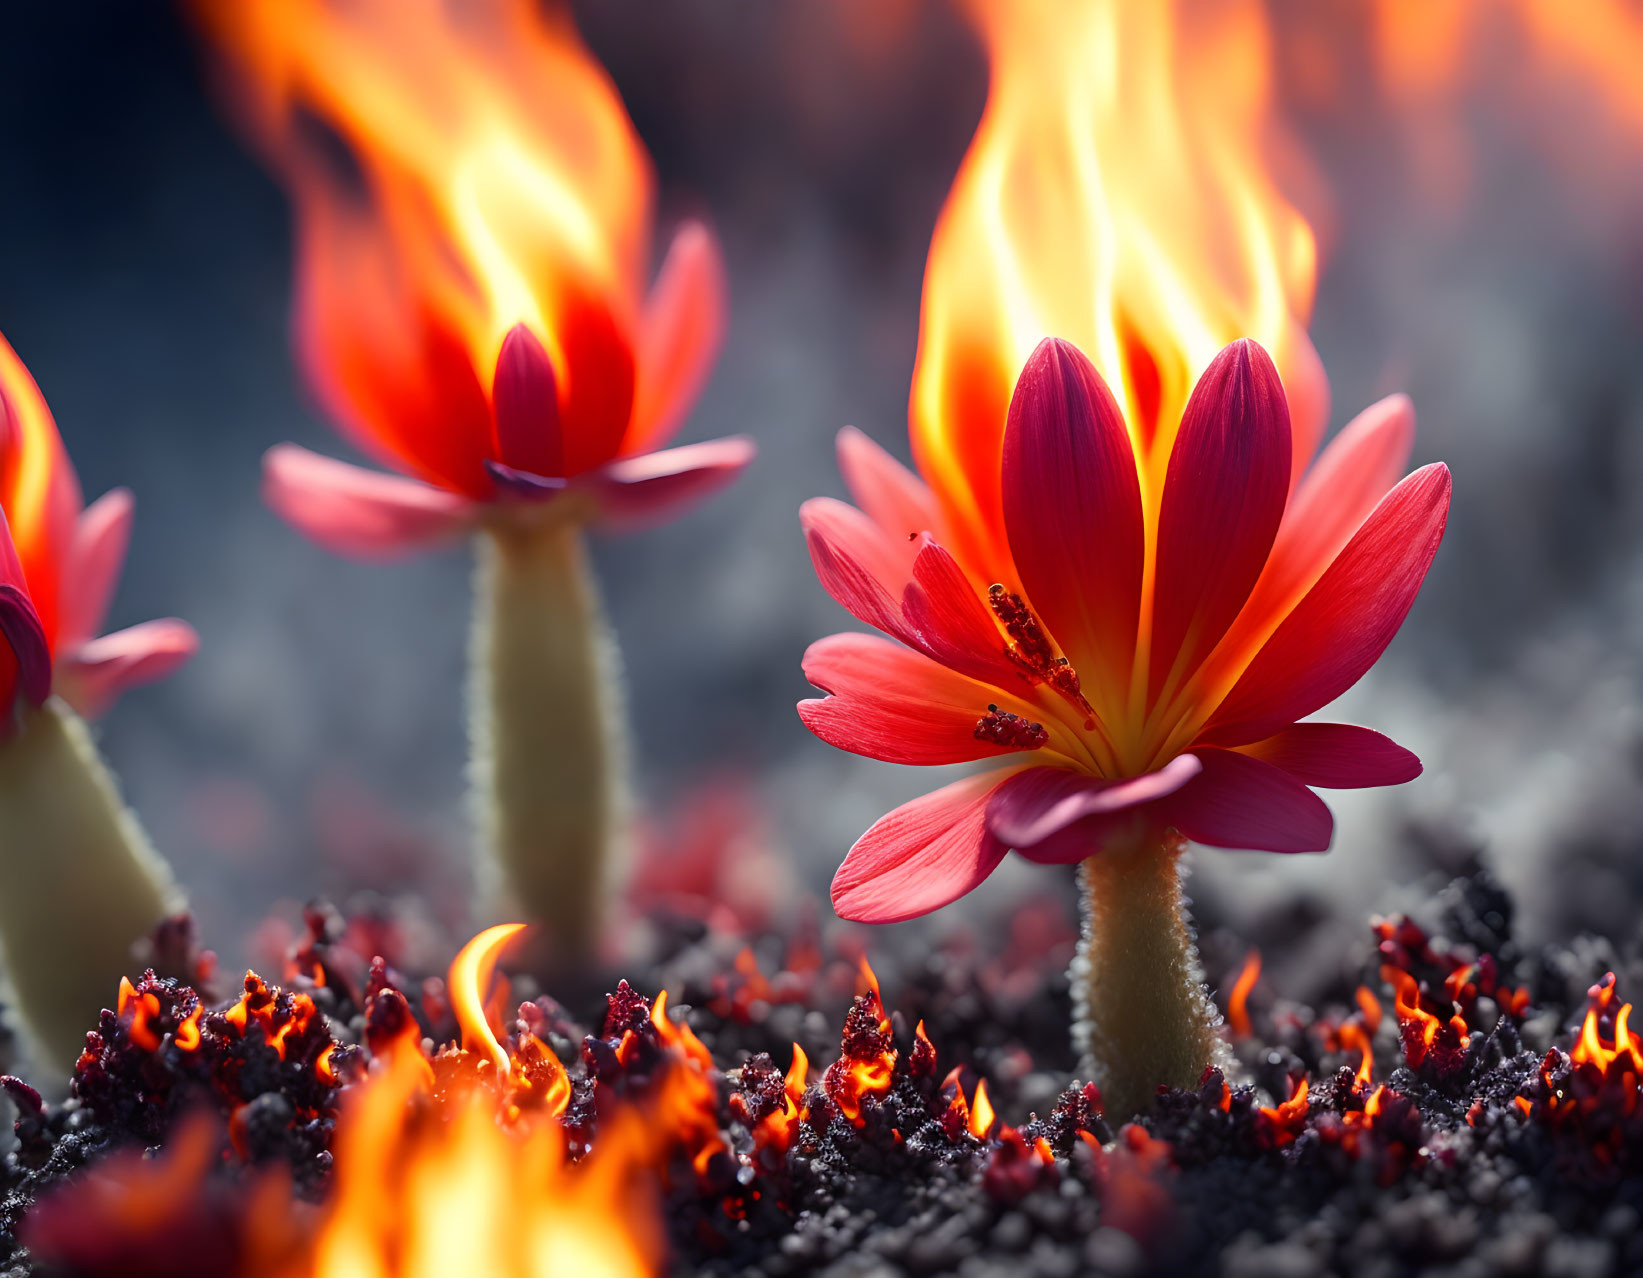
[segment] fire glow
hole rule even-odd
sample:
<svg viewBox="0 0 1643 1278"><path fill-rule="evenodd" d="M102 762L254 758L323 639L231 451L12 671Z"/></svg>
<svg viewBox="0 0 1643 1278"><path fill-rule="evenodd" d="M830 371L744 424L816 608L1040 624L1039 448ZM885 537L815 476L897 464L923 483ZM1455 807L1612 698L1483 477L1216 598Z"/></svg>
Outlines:
<svg viewBox="0 0 1643 1278"><path fill-rule="evenodd" d="M1252 337L1274 355L1291 402L1297 475L1319 440L1328 391L1305 329L1314 287L1316 252L1310 227L1274 184L1264 148L1271 139L1270 34L1258 3L1224 4L1215 19L1178 24L1177 5L1035 0L1002 5L973 0L965 6L986 41L992 75L986 110L939 220L928 260L910 413L915 458L948 509L956 553L982 580L994 581L1007 563L996 462L1012 388L1029 354L1047 335L1069 340L1092 359L1115 395L1142 461L1142 499L1156 506L1170 450L1189 392L1215 355L1234 339Z"/></svg>

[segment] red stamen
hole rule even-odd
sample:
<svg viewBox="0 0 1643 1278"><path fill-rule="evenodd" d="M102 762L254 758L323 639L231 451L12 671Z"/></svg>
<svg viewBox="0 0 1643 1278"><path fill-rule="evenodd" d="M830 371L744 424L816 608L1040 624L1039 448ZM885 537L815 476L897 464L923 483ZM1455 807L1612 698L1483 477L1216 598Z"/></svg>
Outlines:
<svg viewBox="0 0 1643 1278"><path fill-rule="evenodd" d="M1095 730L1096 721L1094 709L1083 695L1078 674L1065 657L1058 656L1042 626L1019 595L1008 591L1000 584L993 584L988 591L988 604L1012 641L1005 646L1005 653L1029 683L1045 683L1086 716L1085 730Z"/></svg>
<svg viewBox="0 0 1643 1278"><path fill-rule="evenodd" d="M973 734L976 739L1014 750L1029 750L1043 747L1049 742L1049 734L1042 724L1029 721L1015 714L1001 711L997 705L989 705L987 714L977 722Z"/></svg>

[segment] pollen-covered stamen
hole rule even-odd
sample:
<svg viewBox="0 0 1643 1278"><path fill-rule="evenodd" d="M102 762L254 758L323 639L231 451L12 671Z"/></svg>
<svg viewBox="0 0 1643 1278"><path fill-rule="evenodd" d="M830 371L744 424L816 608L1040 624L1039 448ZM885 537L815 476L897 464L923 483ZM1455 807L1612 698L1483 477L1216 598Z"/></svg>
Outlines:
<svg viewBox="0 0 1643 1278"><path fill-rule="evenodd" d="M1041 723L1029 721L1011 712L1001 711L997 705L989 705L987 714L977 722L974 733L976 739L1014 750L1038 749L1048 744L1050 735Z"/></svg>
<svg viewBox="0 0 1643 1278"><path fill-rule="evenodd" d="M1083 695L1078 674L1065 657L1057 655L1044 629L1020 596L996 583L989 587L988 604L1012 641L1005 645L1006 654L1028 682L1046 684L1084 714L1086 731L1097 727L1094 709Z"/></svg>

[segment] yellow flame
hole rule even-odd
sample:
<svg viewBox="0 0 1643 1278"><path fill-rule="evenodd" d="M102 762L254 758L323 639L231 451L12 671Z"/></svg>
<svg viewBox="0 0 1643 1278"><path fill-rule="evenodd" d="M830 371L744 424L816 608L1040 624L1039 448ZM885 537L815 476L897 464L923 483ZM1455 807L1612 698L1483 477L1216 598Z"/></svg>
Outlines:
<svg viewBox="0 0 1643 1278"><path fill-rule="evenodd" d="M648 159L610 79L582 46L564 9L527 0L348 0L188 0L225 70L224 81L255 139L294 196L297 218L297 320L306 362L333 411L371 446L448 485L477 485L477 464L442 454L434 437L476 429L457 420L425 420L430 409L456 419L488 396L503 337L515 324L527 324L551 355L561 409L571 419L625 422L632 395L632 351L643 293L654 183Z"/></svg>
<svg viewBox="0 0 1643 1278"><path fill-rule="evenodd" d="M506 1078L511 1068L509 1055L492 1030L486 1013L485 1002L501 951L525 928L526 924L502 924L486 929L469 941L452 962L448 976L449 993L462 1033L463 1045L467 1050L483 1052L493 1064L499 1077Z"/></svg>
<svg viewBox="0 0 1643 1278"><path fill-rule="evenodd" d="M1299 417L1297 452L1309 454L1322 415L1322 379L1304 329L1314 287L1316 247L1309 226L1278 191L1263 157L1271 76L1268 28L1259 3L1237 0L1178 23L1182 0L1017 0L1011 4L966 0L990 54L991 84L985 111L937 226L926 270L919 349L909 410L919 467L945 500L964 557L995 577L1004 559L998 492L999 450L1009 396L1026 357L1046 335L1072 340L1096 363L1126 412L1148 502L1156 503L1162 472L1190 387L1220 348L1239 337L1254 337L1274 354Z"/></svg>
<svg viewBox="0 0 1643 1278"><path fill-rule="evenodd" d="M366 1082L342 1114L336 1145L337 1183L310 1260L280 1278L338 1278L449 1278L453 1275L505 1273L537 1278L570 1273L629 1278L657 1273L660 1244L654 1197L654 1150L637 1114L621 1111L602 1119L595 1152L579 1162L569 1161L563 1127L551 1120L508 1132L496 1123L493 1097L481 1088L462 1098L449 1122L417 1122L415 1100L426 1084L413 1051L394 1052L387 1072Z"/></svg>

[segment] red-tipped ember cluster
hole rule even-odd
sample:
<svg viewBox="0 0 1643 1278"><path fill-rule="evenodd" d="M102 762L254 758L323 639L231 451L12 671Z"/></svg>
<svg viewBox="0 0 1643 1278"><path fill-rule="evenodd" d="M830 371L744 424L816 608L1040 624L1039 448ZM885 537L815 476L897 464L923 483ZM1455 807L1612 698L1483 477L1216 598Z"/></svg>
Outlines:
<svg viewBox="0 0 1643 1278"><path fill-rule="evenodd" d="M998 1111L1020 1105L1026 1079L1054 1067L1026 1060L1024 1037L995 1054L975 1032L998 1011L960 1011L946 982L914 995L927 1021L891 1013L864 961L834 1056L818 1040L813 1010L852 980L852 961L800 934L778 973L764 974L755 950L709 944L664 979L698 1008L619 983L590 1033L547 997L514 1002L494 963L517 928L488 929L462 951L445 982L404 976L389 931L315 911L277 986L249 973L234 999L213 1005L187 983L150 974L123 984L78 1065L74 1122L15 1079L3 1084L19 1110L17 1168L95 1166L30 1209L25 1200L61 1170L0 1205L0 1228L17 1232L38 1258L86 1275L144 1273L130 1257L170 1254L165 1240L200 1237L199 1264L166 1277L343 1278L347 1254L411 1256L436 1246L449 1212L479 1210L487 1240L545 1231L633 1278L719 1258L726 1273L757 1269L777 1240L793 1239L793 1266L830 1263L886 1229L902 1231L896 1263L938 1264L914 1242L927 1222L1026 1219L1066 1243L1109 1228L1150 1256L1167 1256L1225 1196L1228 1177L1302 1193L1430 1192L1463 1179L1468 1158L1574 1176L1579 1184L1614 1183L1643 1147L1643 1047L1612 976L1594 985L1582 1029L1543 1057L1524 1048L1527 991L1504 978L1519 962L1509 951L1446 945L1406 918L1374 923L1384 990L1364 986L1318 1013L1268 996L1253 955L1227 1000L1235 1054L1260 1086L1208 1069L1196 1090L1162 1090L1146 1119L1113 1130L1094 1086L1076 1084L1018 1125ZM954 1067L937 1043L973 1044ZM148 1161L117 1157L117 1147L158 1150ZM988 1000L982 980L962 996ZM506 1269L486 1251L473 1264Z"/></svg>
<svg viewBox="0 0 1643 1278"><path fill-rule="evenodd" d="M1452 1079L1464 1071L1480 997L1492 999L1499 1014L1520 1021L1529 1008L1529 989L1504 985L1496 958L1491 954L1476 955L1433 942L1422 928L1403 916L1376 919L1371 923L1378 942L1382 979L1392 988L1404 1057L1410 1068L1437 1080Z"/></svg>
<svg viewBox="0 0 1643 1278"><path fill-rule="evenodd" d="M1526 1118L1548 1124L1568 1145L1590 1157L1598 1174L1637 1168L1643 1160L1643 1041L1629 1028L1632 1004L1619 1002L1615 974L1610 972L1588 990L1588 1008L1579 1034L1569 1051L1554 1046L1545 1055L1536 1074L1513 1103Z"/></svg>

